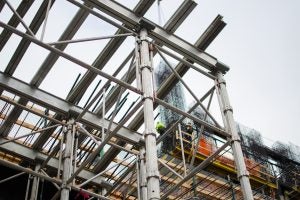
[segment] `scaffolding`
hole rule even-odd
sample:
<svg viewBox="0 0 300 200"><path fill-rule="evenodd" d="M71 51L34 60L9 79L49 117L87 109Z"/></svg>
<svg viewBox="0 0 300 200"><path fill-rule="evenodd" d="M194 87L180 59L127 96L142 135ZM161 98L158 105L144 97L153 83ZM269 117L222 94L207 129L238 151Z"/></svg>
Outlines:
<svg viewBox="0 0 300 200"><path fill-rule="evenodd" d="M234 120L224 77L230 68L204 51L226 25L219 14L193 45L181 38L173 34L197 5L193 0L184 0L163 27L143 17L156 0L140 0L134 8L114 1L96 0L37 1L31 0L12 3L8 0L0 1L0 11L5 10L12 13L8 20L0 20L1 33L0 40L0 49L7 59L7 63L1 63L0 82L1 99L0 122L0 167L10 173L1 175L0 184L6 183L8 188L11 179L21 179L15 186L24 188L24 193L14 194L3 193L5 199L9 195L18 195L33 200L38 199L72 199L82 196L92 199L229 199L262 199L275 198L265 187L274 191L281 189L280 198L299 196L298 180L299 174L299 164L288 156L291 166L288 171L295 173L292 186L288 174L276 168L276 173L285 173L277 178L266 169L264 164L250 156L244 156L242 151L246 148ZM74 11L65 15L72 16L62 29L56 42L46 42L49 22L56 14L57 6ZM184 106L178 106L164 100L176 83L181 84L196 101L187 112ZM200 78L208 79L212 85L200 99L190 88L183 77L190 69L198 73ZM102 49L94 52L94 60L88 61L70 50L72 44L96 43L107 39ZM44 82L49 79L53 71L62 68L61 61L65 59L70 67L68 72L63 71L63 80L53 79L59 84L67 82L67 77L74 83L64 95L59 94L61 85L50 84L45 88ZM164 133L158 137L154 127L159 105L177 116L169 123ZM88 23L111 28L115 31L112 35L75 39ZM33 74L30 81L25 75L16 75L18 70L22 70L22 61L36 53L33 46L45 53L38 68L26 66L26 72ZM160 79L158 89L154 85L154 57L159 57L170 70L168 75ZM217 97L223 121L223 127L209 111L214 93ZM157 144L165 142L170 134L175 137L173 149L161 154L157 151ZM188 132L183 124L187 121L192 121L197 131ZM169 56L177 62L176 67L170 65ZM71 71L79 68L83 74L75 75ZM204 112L199 116L194 113L199 108ZM124 52L122 57L114 55L119 51ZM16 49L8 55L5 49ZM129 42L133 48L128 52L128 44L124 47ZM278 187L283 182L289 186ZM89 51L81 47L80 51ZM203 104L208 99L208 105Z"/></svg>

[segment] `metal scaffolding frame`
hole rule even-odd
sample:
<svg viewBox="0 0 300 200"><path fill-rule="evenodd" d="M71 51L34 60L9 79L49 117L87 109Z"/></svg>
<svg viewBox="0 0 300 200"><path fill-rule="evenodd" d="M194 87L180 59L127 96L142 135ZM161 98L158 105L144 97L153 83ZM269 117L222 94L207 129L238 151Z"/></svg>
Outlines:
<svg viewBox="0 0 300 200"><path fill-rule="evenodd" d="M160 26L143 17L155 1L151 0L140 0L134 9L130 9L115 1L97 0L66 0L69 5L79 9L56 42L45 42L48 22L55 0L43 1L29 24L22 19L35 1L22 1L17 9L6 0L0 3L0 11L6 5L14 14L8 22L0 21L1 28L0 49L3 49L13 34L22 38L4 70L0 74L0 86L2 107L1 111L0 144L0 152L15 157L15 161L9 161L4 157L0 157L0 164L22 172L1 181L1 183L27 173L34 177L30 193L28 180L26 198L31 192L30 199L37 199L40 179L53 183L58 190L51 199L69 200L71 191L82 191L94 197L101 199L121 198L149 200L170 198L176 189L180 187L191 188L185 185L192 177L197 176L223 152L228 145L232 146L238 176L244 200L254 199L249 180L249 175L244 162L242 151L225 85L224 76L229 68L204 51L225 26L222 17L218 15L206 30L193 45L173 34L197 5L193 0L184 0L164 26ZM220 148L195 167L186 167L181 135L181 143L183 163L172 167L168 161L157 157L157 145L162 139L157 139L154 126L154 110L160 105L182 116L181 120L175 123L175 128L185 117L200 124L203 129L211 131L216 135L227 140ZM65 99L60 98L53 94L43 91L40 86L60 57L87 70L75 83ZM48 55L28 83L16 78L14 74L31 43L49 51ZM68 44L99 40L110 39L93 63L89 64L66 52ZM197 102L188 113L175 107L162 99L177 82L182 82ZM99 23L106 22L117 28L115 35L76 39L72 39L90 15L95 17ZM167 64L167 59L163 53L179 61L175 69L170 66L173 73L164 81L159 89L155 91L153 84L153 58L158 53ZM184 81L182 77L190 69L197 71L199 75L212 80L213 87L202 98L198 98ZM132 50L115 72L103 70L127 37L132 37L136 40ZM225 127L221 126L203 104L204 100L216 90ZM93 87L91 82L100 77L107 82L99 89L95 88L85 106L80 106L87 89ZM126 101L125 92L139 97L118 121L115 117ZM214 123L210 123L191 114L198 105ZM23 112L39 117L39 122L26 123L30 118L20 118ZM21 133L18 128L13 138L11 134L15 125L29 129L29 134ZM34 170L20 165L22 161L30 163ZM170 183L170 189L160 189L164 183ZM91 191L94 185L101 188L101 192ZM120 73L131 60L126 74ZM18 28L19 22L25 29L26 33ZM195 186L194 190L205 194L202 190ZM42 31L40 39L36 36L38 31ZM143 133L138 131L143 125ZM227 187L225 182L220 188ZM215 191L206 194L212 196ZM121 155L126 152L129 157ZM111 90L110 84L115 85Z"/></svg>

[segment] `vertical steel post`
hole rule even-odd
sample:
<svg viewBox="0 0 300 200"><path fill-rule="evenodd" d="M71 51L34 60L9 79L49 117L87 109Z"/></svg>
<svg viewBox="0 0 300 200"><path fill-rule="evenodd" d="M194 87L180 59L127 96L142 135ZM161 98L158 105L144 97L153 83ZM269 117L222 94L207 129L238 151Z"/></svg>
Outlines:
<svg viewBox="0 0 300 200"><path fill-rule="evenodd" d="M253 195L249 179L249 172L247 171L241 147L241 143L240 138L237 131L235 122L233 116L233 110L230 104L228 95L226 87L226 83L221 72L217 72L216 75L217 78L216 81L217 94L220 96L220 99L222 103L220 106L225 118L224 125L229 133L231 133L231 144L236 167L237 171L238 178L240 182L243 195L243 199L248 200L253 200Z"/></svg>
<svg viewBox="0 0 300 200"><path fill-rule="evenodd" d="M141 196L140 185L140 175L139 162L140 158L139 160L139 156L137 156L136 163L136 173L137 187L137 192L138 200L141 200Z"/></svg>
<svg viewBox="0 0 300 200"><path fill-rule="evenodd" d="M145 148L143 147L141 147L140 150L139 162L140 168L139 172L140 184L141 200L147 200L147 183L146 174L145 157Z"/></svg>
<svg viewBox="0 0 300 200"><path fill-rule="evenodd" d="M229 175L227 175L227 177L230 187L232 195L232 200L236 200L235 196L235 192L232 181L231 180Z"/></svg>
<svg viewBox="0 0 300 200"><path fill-rule="evenodd" d="M61 137L60 143L59 156L58 163L57 178L60 179L61 174L61 170L62 156L63 150L64 136L65 133L63 133Z"/></svg>
<svg viewBox="0 0 300 200"><path fill-rule="evenodd" d="M187 167L186 169L185 155L184 152L183 139L181 127L181 124L178 124L178 129L179 133L180 141L181 150L183 163L184 171L184 176L188 175L186 173L187 169L186 171Z"/></svg>
<svg viewBox="0 0 300 200"><path fill-rule="evenodd" d="M145 129L144 133L145 139L145 147L146 153L145 157L146 161L146 166L147 188L147 196L149 200L156 199L160 199L160 194L159 175L157 157L156 139L156 135L154 129L154 123L153 102L153 98L154 90L153 92L152 67L150 55L150 46L147 40L147 30L143 27L140 32L139 50L140 54L140 69L142 82L142 86L144 106L144 121Z"/></svg>
<svg viewBox="0 0 300 200"><path fill-rule="evenodd" d="M73 143L72 145L73 140L73 136L75 128L74 119L70 119L67 124L67 130L63 130L65 131L66 138L65 143L65 148L63 158L63 164L62 183L62 187L60 200L67 200L69 199L69 195L71 188L70 184L67 183L67 180L71 177L72 167L72 155Z"/></svg>
<svg viewBox="0 0 300 200"><path fill-rule="evenodd" d="M26 191L25 196L25 200L29 199L28 198L29 193L30 183L32 178L31 174L29 174L27 182Z"/></svg>
<svg viewBox="0 0 300 200"><path fill-rule="evenodd" d="M31 191L30 200L36 200L37 198L38 191L39 185L39 177L36 177L36 175L33 179L32 188L31 186ZM41 165L39 164L41 163L37 163L35 167L35 171L38 172L38 169L39 171Z"/></svg>
<svg viewBox="0 0 300 200"><path fill-rule="evenodd" d="M102 113L102 119L104 122L105 118L105 100L106 96L105 95L106 90L104 87L103 91L103 95L102 100L103 98ZM102 126L101 133L101 140L102 138L101 142L103 142L105 138L105 131L104 126ZM104 149L100 150L103 151L104 151Z"/></svg>
<svg viewBox="0 0 300 200"><path fill-rule="evenodd" d="M77 130L77 126L74 134L74 141L75 139L74 143L73 156L73 167L72 171L73 169L72 173L74 174L77 168L77 160L76 162L77 157L78 141L79 134ZM73 181L73 184L75 184L75 178Z"/></svg>

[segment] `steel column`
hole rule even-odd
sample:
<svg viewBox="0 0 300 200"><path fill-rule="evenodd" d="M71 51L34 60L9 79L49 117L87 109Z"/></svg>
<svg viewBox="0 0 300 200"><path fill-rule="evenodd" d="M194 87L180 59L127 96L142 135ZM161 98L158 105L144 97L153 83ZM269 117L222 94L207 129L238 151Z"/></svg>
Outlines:
<svg viewBox="0 0 300 200"><path fill-rule="evenodd" d="M25 200L29 199L28 198L30 183L32 178L31 174L29 174L26 187Z"/></svg>
<svg viewBox="0 0 300 200"><path fill-rule="evenodd" d="M178 182L170 189L166 192L164 194L161 198L162 200L167 199L169 195L170 195L178 188L184 183L190 179L203 169L206 167L217 158L218 155L229 145L229 141L226 142L226 143L217 150L211 155L202 162L196 167L192 170L191 169L190 173L181 180Z"/></svg>
<svg viewBox="0 0 300 200"><path fill-rule="evenodd" d="M36 175L33 179L32 188L31 186L31 191L30 200L36 200L37 198L38 191L39 185L39 177L37 176ZM35 172L39 173L38 172L39 170L41 165L39 164L41 163L37 163L37 165L35 167Z"/></svg>
<svg viewBox="0 0 300 200"><path fill-rule="evenodd" d="M139 176L141 181L139 182L141 182L140 187L141 196L141 200L147 200L147 185L146 174L145 157L145 149L146 148L142 147L140 149L140 157L139 162L140 168L139 172L140 172Z"/></svg>
<svg viewBox="0 0 300 200"><path fill-rule="evenodd" d="M0 158L0 165L6 166L16 170L23 171L32 175L37 176L46 180L60 185L61 183L62 185L62 181L58 179L49 177L48 175L44 175L34 171L28 168L23 167L19 165L11 163L11 162L5 160L1 160ZM73 186L71 186L72 189L76 191L82 191L90 195L91 196L101 199L105 200L109 200L109 198L107 198L101 195L96 194L87 190L83 189Z"/></svg>
<svg viewBox="0 0 300 200"><path fill-rule="evenodd" d="M236 124L233 117L233 110L230 104L228 95L226 87L226 83L221 72L217 72L216 75L217 76L216 83L217 93L220 97L221 102L222 100L222 105L220 105L221 110L224 115L225 119L224 124L226 128L226 129L231 135L232 145L231 143L234 158L237 171L238 178L240 181L241 186L243 195L243 199L248 200L253 200L253 196L251 187L249 179L249 173L246 168L242 151L241 146L241 142L236 128Z"/></svg>
<svg viewBox="0 0 300 200"><path fill-rule="evenodd" d="M178 131L180 140L180 144L181 148L182 158L184 170L184 176L188 175L186 173L187 169L186 171L186 165L184 152L183 139L181 129L181 124L178 124Z"/></svg>
<svg viewBox="0 0 300 200"><path fill-rule="evenodd" d="M140 176L139 161L139 155L136 160L136 173L137 187L137 192L138 200L141 200L140 184Z"/></svg>
<svg viewBox="0 0 300 200"><path fill-rule="evenodd" d="M154 91L153 92L152 73L152 65L151 61L149 47L150 49L149 43L147 40L147 36L148 34L146 29L142 28L140 32L140 40L138 43L139 47L140 59L140 71L141 75L143 96L144 106L144 123L145 129L144 133L145 139L145 147L146 153L145 157L146 161L146 166L147 188L147 195L149 200L156 199L160 199L160 194L159 175L157 158L156 137L154 129L153 99L153 95Z"/></svg>
<svg viewBox="0 0 300 200"><path fill-rule="evenodd" d="M69 199L69 195L71 188L70 183L67 183L67 180L71 177L72 167L72 155L73 143L72 145L73 140L73 136L75 132L75 128L74 119L72 119L68 121L67 129L65 133L66 135L66 140L64 153L63 158L63 165L62 184L61 196L60 199L63 200L67 200Z"/></svg>

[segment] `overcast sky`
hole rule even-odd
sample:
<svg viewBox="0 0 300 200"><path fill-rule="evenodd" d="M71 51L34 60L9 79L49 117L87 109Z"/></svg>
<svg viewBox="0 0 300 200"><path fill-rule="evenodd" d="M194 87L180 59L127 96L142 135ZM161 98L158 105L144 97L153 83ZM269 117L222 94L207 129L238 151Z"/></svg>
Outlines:
<svg viewBox="0 0 300 200"><path fill-rule="evenodd" d="M300 71L299 67L300 38L299 14L300 0L253 0L249 1L227 0L196 0L197 6L175 34L190 42L194 43L216 16L220 13L227 25L206 51L231 68L225 76L230 99L234 112L235 120L249 127L257 130L269 141L281 141L286 143L291 142L300 146L300 137L298 126L300 122L300 93L298 87L300 83L298 76ZM43 82L41 88L62 97L66 95L79 72L84 73L83 69L60 58L58 63ZM54 7L55 12L51 10L45 38L46 41L55 41L61 34L64 28L77 11L76 7L65 1L56 1ZM34 74L26 68L30 65L36 71L44 59L48 55L47 51L39 49L35 46L31 46L31 51L26 54L14 76L29 83ZM78 45L69 45L66 51L88 63L92 62L107 41L100 41L100 43L96 42ZM91 16L75 36L77 38L100 36L112 34L115 30L95 22L100 20ZM183 0L162 0L161 6L165 20L169 18ZM185 80L189 80L191 88L200 96L206 91L197 92L202 88L198 83L198 77L190 72L185 76ZM8 46L0 55L1 64L1 71L5 67L14 49ZM146 17L158 24L156 4L147 12ZM121 3L132 7L139 1L135 0L118 0ZM0 15L1 20L8 20L10 16L4 10ZM133 49L133 38L122 50ZM14 38L8 42L16 46L21 38ZM122 60L116 55L117 59L113 59L109 65L117 65L113 63ZM63 67L71 78L66 78L65 73L60 73ZM63 93L60 94L53 82L58 84ZM32 56L37 55L36 51L40 54L33 61ZM35 12L31 14L25 17L30 18ZM67 11L62 9L69 7ZM10 1L15 5L15 1ZM36 8L40 5L36 3ZM81 50L86 47L85 51Z"/></svg>
<svg viewBox="0 0 300 200"><path fill-rule="evenodd" d="M230 70L225 76L230 99L231 103L233 107L235 120L251 128L258 130L262 135L268 145L276 141L287 143L291 142L299 146L300 144L300 134L297 127L300 123L300 92L298 88L300 81L298 77L300 70L299 66L300 40L300 28L299 23L300 15L299 11L300 7L300 1L296 0L290 0L286 1L278 0L253 0L249 1L227 0L195 0L198 4L190 15L174 34L178 35L193 44L218 14L222 15L227 25L206 51L220 60L229 66ZM180 0L161 0L161 7L162 13L166 21L182 1ZM184 77L194 92L201 91L199 95L204 92L199 85L199 76L196 76L194 72L190 72ZM158 23L157 12L153 7L145 16ZM120 0L118 1L124 4L124 1Z"/></svg>
<svg viewBox="0 0 300 200"><path fill-rule="evenodd" d="M198 5L188 19L189 23L184 26L177 32L180 36L189 35L185 30L190 25L189 32L192 33L193 29L209 22L218 14L222 15L227 25L217 38L206 51L216 57L221 61L230 66L230 70L226 76L227 84L229 95L234 111L235 120L247 126L260 131L263 136L268 139L294 143L300 146L300 135L298 127L300 123L300 92L299 90L300 80L298 76L300 71L299 64L300 42L299 36L300 32L299 20L300 16L299 10L300 6L300 1L294 0L285 1L275 0L254 0L248 1L226 0L197 0Z"/></svg>

